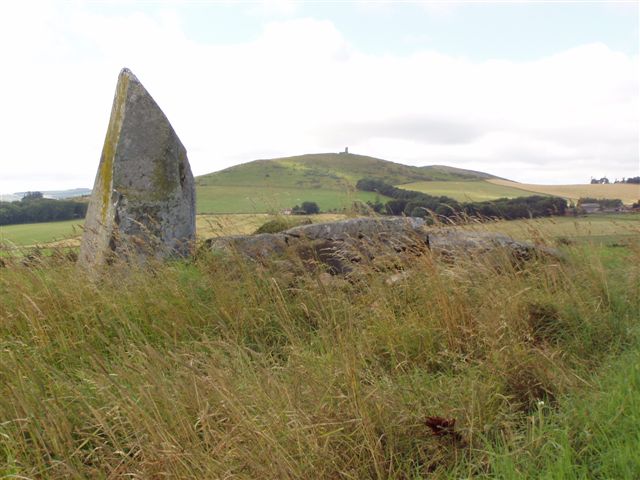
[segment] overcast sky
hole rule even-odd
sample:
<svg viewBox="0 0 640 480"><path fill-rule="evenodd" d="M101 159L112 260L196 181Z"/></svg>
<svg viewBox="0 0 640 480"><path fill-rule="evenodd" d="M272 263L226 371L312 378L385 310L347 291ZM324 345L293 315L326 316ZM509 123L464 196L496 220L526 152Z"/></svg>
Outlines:
<svg viewBox="0 0 640 480"><path fill-rule="evenodd" d="M193 173L199 175L258 158L344 150L413 165L443 164L484 171L526 183L586 183L591 176L639 176L639 39L638 2L529 2L493 3L229 1L156 2L0 1L0 50L3 67L0 77L0 171L0 192L91 187L97 169L119 69L126 66L136 74L169 118L188 151Z"/></svg>

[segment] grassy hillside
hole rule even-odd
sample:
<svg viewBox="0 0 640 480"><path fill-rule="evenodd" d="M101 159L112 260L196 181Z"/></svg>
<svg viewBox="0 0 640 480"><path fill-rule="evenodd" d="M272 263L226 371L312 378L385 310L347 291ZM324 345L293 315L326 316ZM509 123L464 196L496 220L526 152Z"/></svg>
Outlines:
<svg viewBox="0 0 640 480"><path fill-rule="evenodd" d="M422 170L427 172L432 175L439 175L443 177L437 180L478 180L499 179L499 177L483 172L472 170L467 170L449 166L439 165L428 166L420 167Z"/></svg>
<svg viewBox="0 0 640 480"><path fill-rule="evenodd" d="M198 213L262 213L291 207L303 201L316 201L322 210L348 208L356 200L364 201L375 200L375 194L355 191L355 184L359 179L367 177L381 179L390 184L403 184L421 181L469 181L495 177L483 173L440 166L426 167L413 167L362 155L329 153L305 155L267 160L259 160L239 165L217 172L197 177Z"/></svg>
<svg viewBox="0 0 640 480"><path fill-rule="evenodd" d="M418 181L476 180L494 177L484 173L439 166L427 167L413 167L362 155L328 153L324 154L312 154L266 160L259 160L239 165L217 172L197 177L198 186L212 186L216 185L229 186L239 186L314 188L337 190L353 187L358 180L365 177L378 178L390 184L400 184Z"/></svg>
<svg viewBox="0 0 640 480"><path fill-rule="evenodd" d="M565 478L640 478L638 342L640 247L637 243L613 247L585 243L563 246L565 261L539 261L515 266L500 256L444 262L425 254L411 263L412 273L393 283L384 273L372 271L354 282L327 280L324 274L308 272L295 276L278 262L261 266L222 256L203 254L190 261L152 266L149 270L113 268L100 282L91 282L72 264L59 259L30 268L7 266L0 278L0 478L257 478L272 479ZM425 424L431 415L455 420L455 427L434 436Z"/></svg>
<svg viewBox="0 0 640 480"><path fill-rule="evenodd" d="M490 179L489 182L496 185L523 190L527 192L557 196L576 201L580 198L585 197L609 199L620 199L626 204L631 204L640 200L640 185L636 184L614 184L602 185L598 184L594 185L589 184L567 185L548 185L526 184L519 183L501 179Z"/></svg>

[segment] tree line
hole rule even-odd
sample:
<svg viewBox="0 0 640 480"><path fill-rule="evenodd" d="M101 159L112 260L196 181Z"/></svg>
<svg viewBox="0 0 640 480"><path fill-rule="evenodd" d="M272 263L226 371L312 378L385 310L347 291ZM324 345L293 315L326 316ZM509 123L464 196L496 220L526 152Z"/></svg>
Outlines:
<svg viewBox="0 0 640 480"><path fill-rule="evenodd" d="M586 197L582 197L577 201L578 208L584 204L598 204L602 208L622 208L623 204L622 200L618 199L609 199Z"/></svg>
<svg viewBox="0 0 640 480"><path fill-rule="evenodd" d="M539 217L557 215L564 215L567 209L567 200L558 197L542 196L538 195L508 199L502 198L490 201L476 202L461 202L446 196L434 196L419 192L398 188L376 179L369 179L365 178L358 181L355 187L360 190L374 192L393 198L384 204L380 201L368 202L369 206L379 213L389 215L403 215L417 217L425 217L434 214L446 217L455 217L461 215L480 217L491 217L509 219Z"/></svg>
<svg viewBox="0 0 640 480"><path fill-rule="evenodd" d="M622 183L631 184L640 184L640 176L635 176L637 177L622 178L622 180L615 179L613 183L616 184ZM611 184L610 180L606 177L598 178L594 178L592 177L590 181L591 184Z"/></svg>
<svg viewBox="0 0 640 480"><path fill-rule="evenodd" d="M42 193L38 192L28 192L20 201L8 202L4 202L0 201L0 225L6 225L80 219L84 218L88 207L87 203L69 200L59 200L43 198Z"/></svg>

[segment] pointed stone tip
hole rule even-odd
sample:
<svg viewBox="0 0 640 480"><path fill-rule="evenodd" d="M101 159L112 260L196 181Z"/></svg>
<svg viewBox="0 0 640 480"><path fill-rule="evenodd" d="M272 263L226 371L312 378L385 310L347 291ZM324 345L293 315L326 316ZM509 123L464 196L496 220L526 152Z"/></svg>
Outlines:
<svg viewBox="0 0 640 480"><path fill-rule="evenodd" d="M125 67L123 68L122 68L120 72L119 77L120 78L124 76L128 77L129 80L133 80L137 82L140 82L137 78L129 68Z"/></svg>

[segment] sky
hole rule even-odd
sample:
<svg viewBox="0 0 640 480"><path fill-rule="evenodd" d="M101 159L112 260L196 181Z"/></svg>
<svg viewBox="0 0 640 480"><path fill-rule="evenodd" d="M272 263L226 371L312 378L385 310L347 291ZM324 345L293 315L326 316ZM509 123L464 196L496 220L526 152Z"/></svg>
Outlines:
<svg viewBox="0 0 640 480"><path fill-rule="evenodd" d="M206 1L16 1L0 1L0 57L4 66L0 81L0 193L91 187L97 170L119 70L130 67L163 110L187 149L192 170L196 176L255 159L345 150L414 166L441 164L483 171L521 182L550 184L587 183L591 177L619 178L640 175L639 144L640 114L639 8L637 1L623 2L468 2Z"/></svg>

